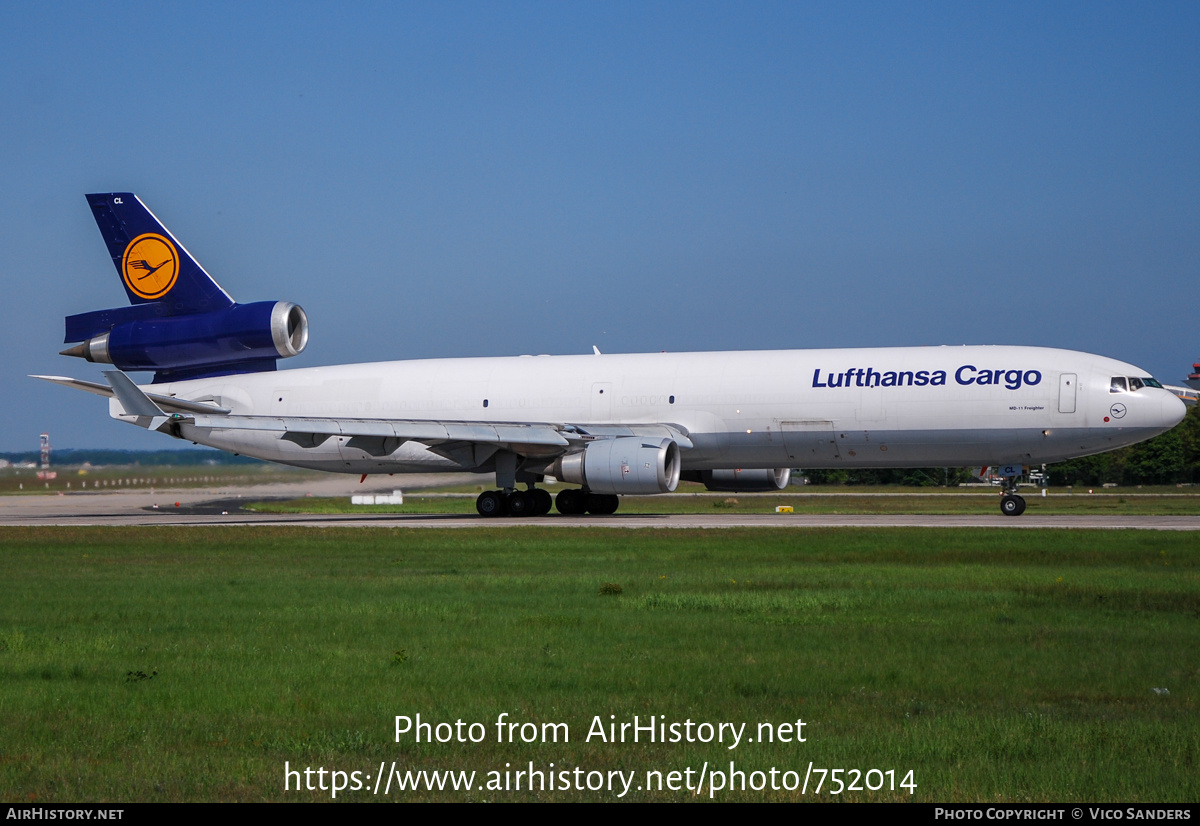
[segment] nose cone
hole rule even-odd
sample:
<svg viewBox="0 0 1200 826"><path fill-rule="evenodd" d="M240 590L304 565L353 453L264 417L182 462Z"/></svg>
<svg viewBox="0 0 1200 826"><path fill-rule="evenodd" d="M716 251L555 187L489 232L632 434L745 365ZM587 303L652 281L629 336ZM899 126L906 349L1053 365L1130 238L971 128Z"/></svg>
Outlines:
<svg viewBox="0 0 1200 826"><path fill-rule="evenodd" d="M1187 414L1187 405L1177 397L1169 392L1164 392L1161 404L1161 426L1164 430L1168 430L1179 424Z"/></svg>

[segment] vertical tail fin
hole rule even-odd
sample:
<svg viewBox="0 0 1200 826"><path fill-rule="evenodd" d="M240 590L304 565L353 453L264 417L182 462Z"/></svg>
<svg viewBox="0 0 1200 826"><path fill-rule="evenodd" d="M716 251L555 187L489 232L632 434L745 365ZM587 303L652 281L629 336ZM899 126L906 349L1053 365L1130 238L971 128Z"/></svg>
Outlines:
<svg viewBox="0 0 1200 826"><path fill-rule="evenodd" d="M131 304L157 303L156 315L179 315L223 309L233 305L234 301L133 193L108 193L86 195L98 226Z"/></svg>

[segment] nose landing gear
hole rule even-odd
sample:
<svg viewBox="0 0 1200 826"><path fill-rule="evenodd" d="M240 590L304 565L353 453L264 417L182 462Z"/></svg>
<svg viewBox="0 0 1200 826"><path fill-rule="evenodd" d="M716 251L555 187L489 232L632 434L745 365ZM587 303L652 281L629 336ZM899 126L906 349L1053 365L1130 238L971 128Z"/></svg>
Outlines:
<svg viewBox="0 0 1200 826"><path fill-rule="evenodd" d="M1000 505L1002 513L1007 516L1018 516L1024 513L1026 509L1026 502L1024 498L1017 494L1017 485L1020 477L1016 475L1005 475L1004 480L1003 492Z"/></svg>
<svg viewBox="0 0 1200 826"><path fill-rule="evenodd" d="M1000 502L1001 513L1006 516L1019 516L1026 511L1026 500L1017 493L1019 480L1024 474L1026 470L1024 466L1019 464L1000 465L996 470L996 475L1000 476L1003 480L1002 496Z"/></svg>
<svg viewBox="0 0 1200 826"><path fill-rule="evenodd" d="M1018 516L1025 512L1026 506L1024 498L1018 495L1006 493L1001 497L1001 512L1007 516Z"/></svg>

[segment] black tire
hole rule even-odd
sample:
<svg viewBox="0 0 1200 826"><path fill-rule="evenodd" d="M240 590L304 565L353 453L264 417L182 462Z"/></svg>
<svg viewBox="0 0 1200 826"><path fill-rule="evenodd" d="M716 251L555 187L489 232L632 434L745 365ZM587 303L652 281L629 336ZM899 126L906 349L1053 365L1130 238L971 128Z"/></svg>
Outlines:
<svg viewBox="0 0 1200 826"><path fill-rule="evenodd" d="M585 500L581 490L575 489L565 489L559 492L555 500L555 505L558 511L564 515L578 515L584 512Z"/></svg>
<svg viewBox="0 0 1200 826"><path fill-rule="evenodd" d="M541 489L535 489L529 492L533 499L535 504L533 515L540 516L548 514L554 508L554 499L548 491Z"/></svg>
<svg viewBox="0 0 1200 826"><path fill-rule="evenodd" d="M505 512L505 505L504 498L500 491L485 491L478 496L476 504L477 512L481 515L487 517L494 517L503 515Z"/></svg>
<svg viewBox="0 0 1200 826"><path fill-rule="evenodd" d="M1024 510L1024 503L1021 497L1013 495L1007 494L1002 497L1000 506L1002 514L1009 516L1019 516Z"/></svg>
<svg viewBox="0 0 1200 826"><path fill-rule="evenodd" d="M1016 515L1020 515L1024 513L1026 509L1027 504L1023 497L1014 494L1014 498L1018 500L1019 504L1019 509Z"/></svg>
<svg viewBox="0 0 1200 826"><path fill-rule="evenodd" d="M507 496L507 511L510 516L519 517L524 517L533 515L534 509L534 504L533 499L527 492L515 491Z"/></svg>
<svg viewBox="0 0 1200 826"><path fill-rule="evenodd" d="M619 497L615 495L595 494L588 494L587 499L587 512L594 515L608 515L614 513L617 509L619 505Z"/></svg>

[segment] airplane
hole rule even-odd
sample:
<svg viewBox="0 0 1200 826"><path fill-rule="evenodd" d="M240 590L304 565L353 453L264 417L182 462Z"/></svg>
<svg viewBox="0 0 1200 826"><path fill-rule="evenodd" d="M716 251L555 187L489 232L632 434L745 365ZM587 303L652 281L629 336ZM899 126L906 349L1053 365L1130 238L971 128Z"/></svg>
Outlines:
<svg viewBox="0 0 1200 826"><path fill-rule="evenodd" d="M308 318L298 305L284 301L236 303L132 192L86 195L130 304L66 317L65 354L108 366L102 383L52 375L37 378L107 397L111 417L177 438L285 465L356 474L458 471L494 475L496 489L481 492L475 504L480 515L612 514L623 495L670 493L685 479L720 491L783 490L793 469L990 466L1002 477L1001 512L1016 517L1026 510L1016 484L1029 466L1103 452L1149 439L1174 427L1185 415L1185 405L1144 370L1112 358L1061 349L1019 346L956 346L757 351L559 355L413 360L277 370L277 360L301 354L309 340ZM553 499L541 485L548 477L570 484ZM126 373L153 370L152 383L138 386Z"/></svg>

